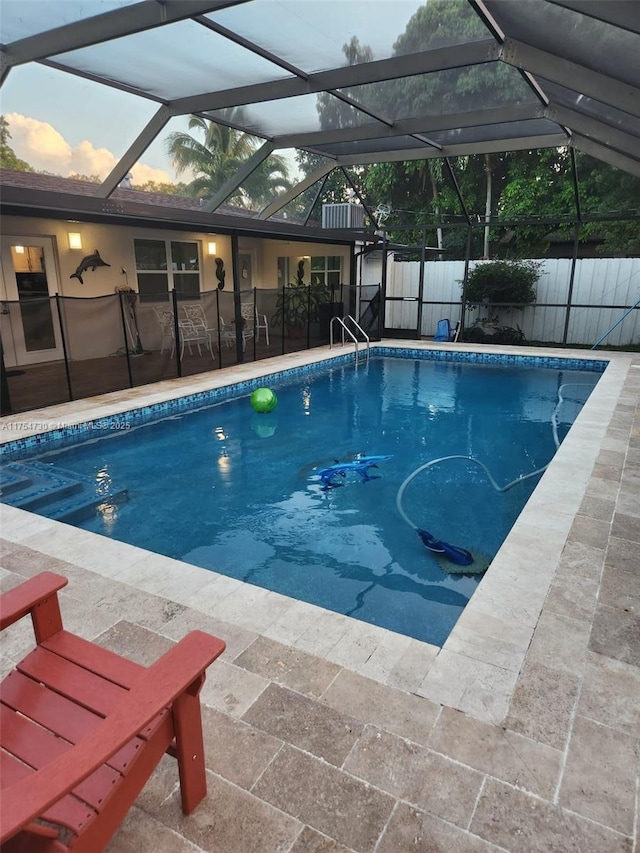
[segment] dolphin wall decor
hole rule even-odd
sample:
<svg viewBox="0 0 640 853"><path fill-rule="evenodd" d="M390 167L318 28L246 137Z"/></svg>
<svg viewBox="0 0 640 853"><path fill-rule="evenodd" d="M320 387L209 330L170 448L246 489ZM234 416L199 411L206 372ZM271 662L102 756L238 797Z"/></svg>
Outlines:
<svg viewBox="0 0 640 853"><path fill-rule="evenodd" d="M103 261L97 249L96 249L93 254L86 256L82 259L75 272L69 276L72 278L77 278L82 285L83 283L82 273L83 273L90 269L93 271L100 266L110 267L111 265Z"/></svg>

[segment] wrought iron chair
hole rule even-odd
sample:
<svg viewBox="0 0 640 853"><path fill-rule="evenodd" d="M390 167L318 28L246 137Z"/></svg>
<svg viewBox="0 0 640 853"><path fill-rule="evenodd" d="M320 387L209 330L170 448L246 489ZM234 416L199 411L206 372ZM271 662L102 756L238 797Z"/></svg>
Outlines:
<svg viewBox="0 0 640 853"><path fill-rule="evenodd" d="M212 337L218 332L213 328L208 326L208 322L203 308L199 305L181 305L184 315L184 319L179 319L178 326L181 348L181 357L183 356L185 344L191 354L191 344L195 342L199 354L201 354L200 343L205 344L209 350L212 358L215 358L212 348Z"/></svg>
<svg viewBox="0 0 640 853"><path fill-rule="evenodd" d="M219 318L220 327L218 349L223 342L228 348L230 348L235 345L236 339L236 333L234 328L226 324L223 317L221 315Z"/></svg>
<svg viewBox="0 0 640 853"><path fill-rule="evenodd" d="M254 337L257 317L253 301L240 302L240 310L243 322L242 329L242 344L243 352L246 348L246 341Z"/></svg>
<svg viewBox="0 0 640 853"><path fill-rule="evenodd" d="M178 328L181 359L184 355L185 344L190 354L192 354L191 344L196 344L199 354L203 354L199 344L206 344L213 358L215 357L212 350L210 330L198 319L192 320L188 318L178 320ZM161 355L163 353L167 341L171 341L171 358L175 351L175 321L173 312L170 308L153 307L162 331Z"/></svg>
<svg viewBox="0 0 640 853"><path fill-rule="evenodd" d="M174 333L174 315L172 310L164 307L154 306L153 311L160 326L162 335L161 342L161 354L163 353L166 345L173 345Z"/></svg>

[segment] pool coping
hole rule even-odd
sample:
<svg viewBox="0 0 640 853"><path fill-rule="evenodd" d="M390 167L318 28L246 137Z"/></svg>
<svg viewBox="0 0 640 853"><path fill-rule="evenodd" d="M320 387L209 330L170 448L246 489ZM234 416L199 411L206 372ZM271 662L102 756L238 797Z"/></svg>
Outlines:
<svg viewBox="0 0 640 853"><path fill-rule="evenodd" d="M503 722L546 597L586 491L634 354L547 349L509 348L385 340L371 349L421 349L445 354L446 360L462 353L605 361L609 365L533 493L444 645L440 648L236 580L20 510L0 504L3 537L55 558L62 558L97 573L169 599L321 657L373 679L463 711L489 723ZM28 438L61 423L70 426L119 415L132 409L263 377L277 371L312 365L319 360L342 358L351 348L321 348L175 380L171 380L1 419L0 446L20 437Z"/></svg>

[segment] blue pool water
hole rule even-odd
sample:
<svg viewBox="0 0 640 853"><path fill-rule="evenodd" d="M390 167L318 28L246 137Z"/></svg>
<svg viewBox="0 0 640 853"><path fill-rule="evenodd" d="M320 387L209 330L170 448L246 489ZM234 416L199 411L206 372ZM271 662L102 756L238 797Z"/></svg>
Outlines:
<svg viewBox="0 0 640 853"><path fill-rule="evenodd" d="M367 367L348 365L278 383L278 405L270 415L253 412L247 395L30 458L90 476L98 484L113 482L129 490L127 503L103 508L99 514L78 526L441 646L482 577L446 571L451 567L428 551L396 510L397 489L417 467L437 457L459 454L482 460L500 485L547 465L555 450L551 421L561 385L565 401L558 412L558 439L562 439L601 374L593 372L372 357ZM455 460L426 469L407 486L402 501L411 519L441 539L470 550L480 566L489 564L537 483L537 476L503 493L496 492L479 466L465 460ZM368 483L350 474L341 487L324 491L316 470L337 461L352 459L358 454L391 454Z"/></svg>

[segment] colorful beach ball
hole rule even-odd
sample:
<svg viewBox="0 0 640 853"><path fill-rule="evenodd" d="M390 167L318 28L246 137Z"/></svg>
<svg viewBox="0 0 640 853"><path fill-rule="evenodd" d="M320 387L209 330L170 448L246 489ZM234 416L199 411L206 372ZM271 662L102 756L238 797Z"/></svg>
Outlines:
<svg viewBox="0 0 640 853"><path fill-rule="evenodd" d="M277 396L270 388L257 388L251 395L250 401L253 409L259 413L267 413L272 411L277 404Z"/></svg>

